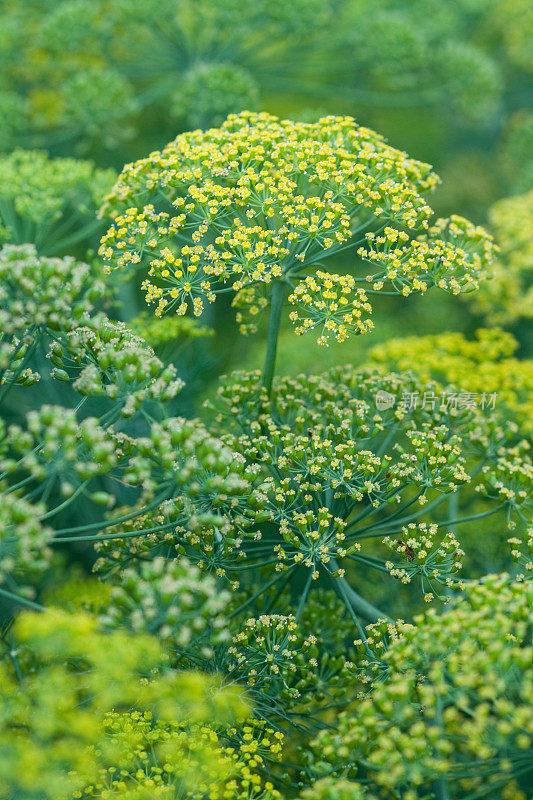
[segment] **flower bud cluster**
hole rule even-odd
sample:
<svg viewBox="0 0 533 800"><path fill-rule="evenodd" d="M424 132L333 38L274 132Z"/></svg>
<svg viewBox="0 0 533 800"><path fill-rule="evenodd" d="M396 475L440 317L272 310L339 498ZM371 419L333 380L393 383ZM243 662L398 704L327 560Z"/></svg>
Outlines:
<svg viewBox="0 0 533 800"><path fill-rule="evenodd" d="M491 416L485 417L479 409L448 409L420 403L408 411L398 402L378 411L375 397L380 392L396 398L406 389L421 394L423 385L409 372L385 376L369 368L341 367L323 375L278 379L268 399L258 373L236 373L223 382L218 393L217 421L224 431L224 442L244 456L246 463L260 469L261 490L267 498L264 512L268 515L258 550L275 571L287 573L288 579L304 566L312 579L342 578L360 564L386 572L405 583L420 579L424 599L448 599L442 587L462 586L455 576L466 554L453 533L442 531L437 522L416 522L424 512L415 510L431 501L438 505L440 496L460 493L472 483L471 473L483 458L488 469L494 469L503 435L500 422L494 427ZM374 538L400 555L402 560L376 558L376 550L368 548L366 540ZM487 512L498 513L498 502L491 502ZM393 520L406 509L397 528ZM404 506L397 514L390 509L398 504ZM242 563L253 567L253 559ZM446 519L445 511L436 518Z"/></svg>
<svg viewBox="0 0 533 800"><path fill-rule="evenodd" d="M314 586L301 612L298 623L304 637L312 635L315 639L317 664L306 677L298 703L300 707L317 708L327 699L341 708L350 702L359 683L357 647L350 645L353 638L353 622L343 602L333 590ZM336 625L323 624L326 610L328 619L336 619Z"/></svg>
<svg viewBox="0 0 533 800"><path fill-rule="evenodd" d="M96 753L92 756L105 765L101 767L94 782L88 783L76 797L121 798L128 800L142 800L147 797L159 799L181 796L186 798L209 796L223 800L280 800L281 796L270 781L265 779L263 774L268 764L279 760L283 734L267 727L262 721L247 720L236 728L218 731L215 725L199 724L198 713L188 725L185 721L162 721L149 711L134 710L127 713L108 712L103 719L103 727L107 741L109 756L107 762Z"/></svg>
<svg viewBox="0 0 533 800"><path fill-rule="evenodd" d="M460 408L468 404L481 406L486 418L496 405L501 406L505 405L504 414L510 422L516 421L524 431L530 431L533 417L533 372L531 360L511 357L518 344L511 333L498 328L476 330L475 339L469 340L459 332L394 339L370 349L370 364L376 363L391 371L413 371L423 382L436 381L435 400L440 405L443 391L448 391L450 404ZM422 393L418 398L418 402L422 402L425 397Z"/></svg>
<svg viewBox="0 0 533 800"><path fill-rule="evenodd" d="M202 569L223 577L230 573L237 563L246 558L245 542L261 539L256 525L268 517L264 510L267 500L257 483L258 468L247 465L241 457L208 432L198 421L179 418L168 418L161 423L153 423L148 436L137 438L133 443L134 449L124 469L124 481L142 489L141 506L130 511L132 519L112 528L115 538L96 544L102 556L98 568L103 571L109 562L117 564L149 554L156 555L164 547L174 546L180 554L184 553ZM152 511L142 514L143 506L159 495L163 488L168 496ZM239 583L235 578L231 583L235 589ZM138 530L138 537L132 536Z"/></svg>
<svg viewBox="0 0 533 800"><path fill-rule="evenodd" d="M411 446L407 449L397 442L395 449L400 455L399 475L404 479L408 478L410 483L420 486L424 492L431 488L443 493L452 493L472 479L465 469L466 460L462 454L462 439L451 431L447 425L432 426L431 423L425 423L419 429L407 430L405 434ZM420 498L425 502L425 493Z"/></svg>
<svg viewBox="0 0 533 800"><path fill-rule="evenodd" d="M0 325L2 332L0 339L0 383L15 382L33 384L39 375L25 365L40 335L54 336L56 332L69 331L87 322L95 301L104 293L104 287L91 273L91 268L69 257L61 259L39 257L33 245L4 245L0 251Z"/></svg>
<svg viewBox="0 0 533 800"><path fill-rule="evenodd" d="M91 226L95 234L94 215L105 193L109 191L116 176L115 171L98 169L92 162L69 158L50 159L44 151L21 150L17 148L7 155L0 156L0 172L3 176L0 191L0 238L20 246L32 241L40 253L64 251L76 225L80 228L87 225L87 235ZM2 237L2 227L5 232ZM61 235L61 229L66 232Z"/></svg>
<svg viewBox="0 0 533 800"><path fill-rule="evenodd" d="M365 697L376 683L380 683L388 678L390 667L385 657L386 653L391 645L401 636L403 631L412 627L400 618L394 621L386 619L378 619L377 622L365 626L364 637L354 640L356 651L355 659L357 667L357 675L361 688L358 697Z"/></svg>
<svg viewBox="0 0 533 800"><path fill-rule="evenodd" d="M90 417L79 421L74 411L58 406L43 405L39 411L28 412L26 426L12 425L7 430L7 442L12 456L1 459L1 468L11 475L24 474L38 482L58 483L61 494L66 498L98 476L108 475L120 460L119 440L113 432L100 426L97 419Z"/></svg>
<svg viewBox="0 0 533 800"><path fill-rule="evenodd" d="M204 768L215 786L221 773L230 787L232 779L238 777L246 788L246 777L253 773L254 761L243 757L235 766L218 744L216 728L234 724L250 714L239 694L200 674L168 670L168 655L156 638L127 631L101 632L96 618L81 612L67 613L54 608L42 614L23 612L14 623L11 659L2 659L0 666L2 693L0 700L0 747L4 758L0 783L9 795L82 798L95 797L119 797L137 800L148 797L170 797L170 789L198 788L193 778L196 766L198 778ZM272 758L278 757L279 741L272 731L264 730L264 739L254 765L261 764L262 754L272 749ZM248 743L248 753L254 752L253 742Z"/></svg>
<svg viewBox="0 0 533 800"><path fill-rule="evenodd" d="M274 549L280 562L279 567L281 569L286 562L302 565L312 570L311 575L314 580L318 579L319 575L318 565L326 565L334 558L344 558L349 552L344 545L346 524L341 518L334 518L327 508L321 508L316 515L311 509L294 513L288 518L282 519L279 526L279 532L286 545L276 545ZM344 575L344 570L335 569L332 574L337 577ZM359 549L360 545L354 544L349 550Z"/></svg>
<svg viewBox="0 0 533 800"><path fill-rule="evenodd" d="M198 651L205 658L213 657L213 647L229 637L224 612L230 596L226 591L219 591L213 577L204 574L185 558L170 560L160 556L149 561L141 562L140 569L127 568L114 576L109 603L101 617L102 624L107 628L127 627L137 633L149 633L154 635L175 653L179 662L189 650Z"/></svg>
<svg viewBox="0 0 533 800"><path fill-rule="evenodd" d="M525 800L531 776L531 749L533 730L530 707L533 700L531 676L532 587L530 582L511 582L508 576L491 576L470 585L444 617L432 609L412 627L405 626L384 657L391 669L388 680L375 684L369 696L357 705L356 713L345 712L334 732L326 729L318 736L314 746L316 775L337 774L357 782L364 768L365 785L380 796L414 799L434 788L436 780L442 779L452 797L466 797L478 793L504 798L514 797Z"/></svg>
<svg viewBox="0 0 533 800"><path fill-rule="evenodd" d="M43 515L45 510L43 506L34 505L13 493L1 490L0 495L0 586L11 576L15 579L20 578L24 579L43 571L48 567L52 554L49 545L54 532L48 527L40 523L39 517ZM4 490L7 487L0 485L0 489Z"/></svg>
<svg viewBox="0 0 533 800"><path fill-rule="evenodd" d="M62 380L74 377L73 388L84 397L104 396L113 401L114 405L119 406L122 417L130 417L147 401L168 402L181 390L183 383L176 375L176 368L171 365L165 366L143 339L135 335L120 322L113 322L105 318L97 318L91 325L77 328L66 335L62 341L57 340L52 343L48 356L56 368L51 373Z"/></svg>

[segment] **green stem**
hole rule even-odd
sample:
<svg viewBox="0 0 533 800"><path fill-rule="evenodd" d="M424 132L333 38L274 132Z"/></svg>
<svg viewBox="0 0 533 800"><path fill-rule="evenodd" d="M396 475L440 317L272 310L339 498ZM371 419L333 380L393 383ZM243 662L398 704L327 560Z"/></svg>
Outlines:
<svg viewBox="0 0 533 800"><path fill-rule="evenodd" d="M501 510L505 505L503 503L488 511L468 516L461 518L452 519L448 519L438 523L438 527L441 527L451 525L456 525L475 520L484 518L494 514Z"/></svg>
<svg viewBox="0 0 533 800"><path fill-rule="evenodd" d="M50 545L65 543L76 543L86 541L99 542L111 540L131 538L141 538L147 535L164 531L170 528L176 528L181 524L183 524L187 521L184 519L182 523L177 520L164 524L149 528L104 535L99 534L89 535L81 535L69 537L56 537L51 539L49 543ZM179 544L184 544L185 540L179 539ZM174 541L178 541L178 537L174 537Z"/></svg>
<svg viewBox="0 0 533 800"><path fill-rule="evenodd" d="M47 610L42 606L28 599L11 592L5 589L0 588L0 597L4 597L13 602L17 604L25 606L34 610L41 611Z"/></svg>
<svg viewBox="0 0 533 800"><path fill-rule="evenodd" d="M286 288L285 283L276 279L273 283L271 297L271 306L267 339L266 353L263 374L263 384L267 391L270 398L275 367L278 339L283 305Z"/></svg>
<svg viewBox="0 0 533 800"><path fill-rule="evenodd" d="M450 800L450 795L448 781L445 775L435 779L433 786L436 800ZM442 711L442 698L437 694L436 703L436 721L442 732L443 737L444 735L444 727Z"/></svg>
<svg viewBox="0 0 533 800"><path fill-rule="evenodd" d="M365 630L354 610L350 599L346 590L347 582L341 583L346 580L342 578L340 579L331 577L332 584L337 593L341 598L348 610L356 627L366 651L372 656L373 656L367 642L367 638Z"/></svg>
<svg viewBox="0 0 533 800"><path fill-rule="evenodd" d="M373 605L360 595L353 589L345 578L336 578L342 583L344 591L354 611L362 616L370 622L374 623L381 619L391 620L390 616Z"/></svg>
<svg viewBox="0 0 533 800"><path fill-rule="evenodd" d="M310 589L312 581L313 572L309 569L309 574L306 582L305 587L302 593L298 607L295 617L296 622L298 622L303 611Z"/></svg>
<svg viewBox="0 0 533 800"><path fill-rule="evenodd" d="M46 520L55 515L71 504L85 489L88 485L90 481L87 479L81 483L73 493L63 502L40 517L40 521Z"/></svg>
<svg viewBox="0 0 533 800"><path fill-rule="evenodd" d="M374 623L381 619L383 619L391 621L391 617L367 601L352 588L346 578L339 577L330 579L341 588L342 595L346 597L354 611L362 616L368 621ZM339 569L339 565L336 559L332 558L330 564L330 571L335 571Z"/></svg>
<svg viewBox="0 0 533 800"><path fill-rule="evenodd" d="M86 531L93 530L99 531L118 524L129 521L146 514L159 506L163 501L169 497L169 492L161 494L149 504L134 513L127 514L105 521L101 521L84 525L56 530L55 534L57 538L62 534L85 533ZM167 482L162 486L168 486ZM143 535L141 531L138 535Z"/></svg>

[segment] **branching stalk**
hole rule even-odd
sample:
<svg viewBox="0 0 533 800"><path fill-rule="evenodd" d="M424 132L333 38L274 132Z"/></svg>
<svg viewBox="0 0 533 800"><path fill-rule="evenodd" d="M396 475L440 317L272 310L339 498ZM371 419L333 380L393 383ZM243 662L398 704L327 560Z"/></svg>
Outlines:
<svg viewBox="0 0 533 800"><path fill-rule="evenodd" d="M273 282L271 298L271 306L267 339L266 352L263 373L263 384L267 391L269 396L271 396L272 385L275 369L278 341L283 305L286 289L286 284L282 281L277 280Z"/></svg>

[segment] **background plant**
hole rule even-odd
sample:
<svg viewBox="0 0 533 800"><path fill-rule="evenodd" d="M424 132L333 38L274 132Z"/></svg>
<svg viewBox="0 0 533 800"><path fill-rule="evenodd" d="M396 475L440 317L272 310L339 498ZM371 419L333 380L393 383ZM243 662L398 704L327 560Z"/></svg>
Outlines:
<svg viewBox="0 0 533 800"><path fill-rule="evenodd" d="M466 595L443 618L430 611L416 627L405 631L391 646L385 658L393 673L387 682L376 685L370 696L358 706L358 716L345 715L334 735L326 730L315 740L315 769L318 775L331 773L331 767L340 775L355 778L363 794L367 788L381 796L415 798L423 791L432 796L526 798L533 768L531 722L529 717L531 665L531 583L510 583L506 575L492 576L469 587Z"/></svg>

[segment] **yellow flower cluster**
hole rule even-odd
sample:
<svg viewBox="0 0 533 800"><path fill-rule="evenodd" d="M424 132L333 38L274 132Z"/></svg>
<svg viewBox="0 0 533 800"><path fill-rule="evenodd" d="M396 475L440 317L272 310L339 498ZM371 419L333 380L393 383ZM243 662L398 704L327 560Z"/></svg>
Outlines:
<svg viewBox="0 0 533 800"><path fill-rule="evenodd" d="M509 529L516 527L516 518L527 524L531 524L531 510L533 506L533 465L527 452L530 443L521 442L519 446L505 450L493 465L484 465L483 472L485 477L484 482L476 486L476 490L484 496L497 500L507 509L507 520Z"/></svg>
<svg viewBox="0 0 533 800"><path fill-rule="evenodd" d="M274 279L300 278L308 293L297 287L295 295L308 294L307 311L312 305L311 326L320 321L342 341L351 329L362 332L371 326L359 319L361 311L367 311L365 294L359 291L354 301L344 302L353 289L353 279L317 272L308 284L301 272L343 248L349 240L366 228L387 222L409 230L425 230L432 212L423 197L438 181L428 166L389 146L378 134L359 126L349 117L327 117L315 123L297 123L264 114L244 113L229 116L220 128L181 134L163 150L125 167L112 193L106 199L101 214L114 220L98 251L108 269L146 266L148 275L143 285L148 303L156 303L156 315L172 309L183 315L189 307L199 316L206 300L211 303L219 291L245 292L249 287L268 286ZM340 298L344 310L335 308Z"/></svg>
<svg viewBox="0 0 533 800"><path fill-rule="evenodd" d="M496 328L478 330L473 340L466 339L463 334L456 332L420 337L416 336L394 339L369 350L370 364L378 364L391 371L398 372L409 371L415 373L422 382L436 381L443 390L451 385L460 392L472 393L473 399L480 405L484 403L490 408L491 398L501 405L508 420L516 421L526 435L533 430L533 364L529 359L521 360L511 357L518 344L511 333Z"/></svg>
<svg viewBox="0 0 533 800"><path fill-rule="evenodd" d="M401 528L401 537L386 536L382 541L388 548L401 556L399 565L387 560L385 566L391 575L405 584L411 583L413 576L421 575L422 588L426 602L434 598L433 582L450 587L458 585L452 576L461 569L461 560L465 553L461 548L453 532L446 532L437 544L438 530L439 526L435 523L411 523ZM426 587L431 590L426 592Z"/></svg>
<svg viewBox="0 0 533 800"><path fill-rule="evenodd" d="M288 299L289 303L302 307L301 311L296 310L289 313L289 318L294 324L299 323L294 331L299 335L316 328L320 328L320 334L316 342L321 345L327 345L330 334L334 336L339 343L345 341L349 333L364 334L371 330L375 324L369 319L362 319L362 312L371 313L372 308L363 289L355 287L355 280L352 276L332 274L318 270L316 276L308 276L297 285Z"/></svg>
<svg viewBox="0 0 533 800"><path fill-rule="evenodd" d="M380 291L386 286L407 296L413 292L425 292L434 285L453 294L471 291L478 288L480 280L486 277L486 269L493 260L495 249L492 239L483 229L458 216L452 216L449 220L441 219L424 234L413 240L405 231L399 231L391 227L386 227L381 235L370 232L366 234L367 245L358 249L358 255L364 260L378 267L378 271L367 276L367 280L375 291Z"/></svg>
<svg viewBox="0 0 533 800"><path fill-rule="evenodd" d="M111 712L106 715L104 725L107 741L102 750L111 764L102 769L94 782L75 794L76 798L103 800L120 797L124 800L141 800L208 797L212 800L274 800L280 796L270 781L264 779L261 774L267 760L276 762L280 758L283 735L268 728L260 721L248 722L238 728L228 728L228 737L238 738L239 748L231 746L226 739L225 731L221 734L208 725L185 724L181 722L163 722L154 718L150 712L133 711L128 713Z"/></svg>
<svg viewBox="0 0 533 800"><path fill-rule="evenodd" d="M300 564L312 570L311 576L315 581L319 576L319 564L327 565L334 557L342 558L361 547L357 542L349 547L344 546L346 522L339 518L334 518L327 508L320 508L316 514L310 508L306 511L293 513L289 519L285 518L281 520L279 530L285 542L290 548L290 552L281 545L276 545L274 549L280 562L276 568L281 569L285 568L285 562ZM343 577L344 569L336 569L330 570L335 577Z"/></svg>
<svg viewBox="0 0 533 800"><path fill-rule="evenodd" d="M279 684L285 688L297 669L295 658L301 646L301 637L294 617L272 614L246 620L240 632L233 637L232 645L228 649L228 655L231 659L228 666L230 674L242 675L249 686L259 685L264 688L271 683L274 688Z"/></svg>
<svg viewBox="0 0 533 800"><path fill-rule="evenodd" d="M469 483L471 478L465 469L465 461L461 447L462 439L451 431L446 425L435 426L430 423L424 423L419 429L407 430L405 434L410 443L409 451L404 451L403 445L397 444L394 448L400 453L401 465L398 472L404 479L408 477L413 484L419 485L424 492L419 501L422 505L426 501L425 493L430 487L442 493L453 493L462 485Z"/></svg>
<svg viewBox="0 0 533 800"><path fill-rule="evenodd" d="M246 335L257 333L258 329L258 324L268 306L269 301L266 295L266 284L261 284L246 287L237 292L232 302L232 307L237 309L235 317L238 324L240 333Z"/></svg>
<svg viewBox="0 0 533 800"><path fill-rule="evenodd" d="M507 540L512 547L511 552L514 561L518 562L524 569L530 578L533 574L533 527L529 527L522 537L515 536ZM525 580L526 576L523 572L517 575L517 580Z"/></svg>

